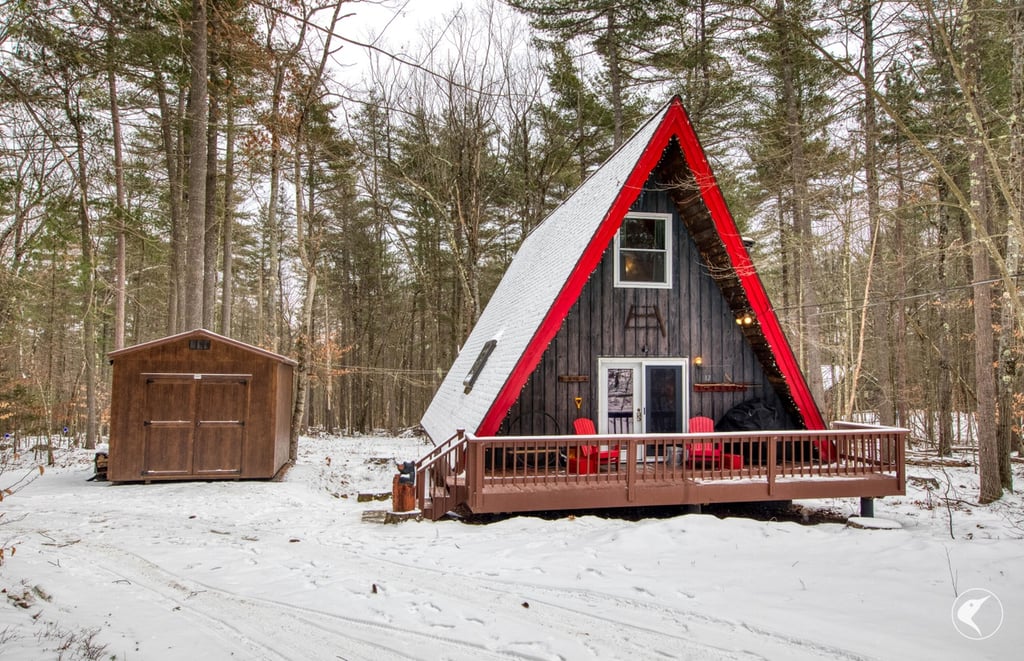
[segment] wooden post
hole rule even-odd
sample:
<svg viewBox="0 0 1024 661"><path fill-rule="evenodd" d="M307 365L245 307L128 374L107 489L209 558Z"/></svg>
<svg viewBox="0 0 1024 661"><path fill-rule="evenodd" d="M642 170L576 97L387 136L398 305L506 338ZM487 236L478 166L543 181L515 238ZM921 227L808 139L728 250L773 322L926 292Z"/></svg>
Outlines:
<svg viewBox="0 0 1024 661"><path fill-rule="evenodd" d="M407 512L415 509L415 505L416 501L414 487L413 483L405 483L400 480L401 474L395 474L393 478L393 487L392 496L393 506L392 508L394 512Z"/></svg>
<svg viewBox="0 0 1024 661"><path fill-rule="evenodd" d="M464 478L471 509L482 507L483 491L485 487L485 482L484 478L486 449L482 447L480 442L475 443L467 442L467 468ZM492 457L495 451L491 449Z"/></svg>
<svg viewBox="0 0 1024 661"><path fill-rule="evenodd" d="M627 468L626 472L627 486L627 501L632 502L636 496L637 470L637 452L638 444L636 438L631 438L627 440Z"/></svg>

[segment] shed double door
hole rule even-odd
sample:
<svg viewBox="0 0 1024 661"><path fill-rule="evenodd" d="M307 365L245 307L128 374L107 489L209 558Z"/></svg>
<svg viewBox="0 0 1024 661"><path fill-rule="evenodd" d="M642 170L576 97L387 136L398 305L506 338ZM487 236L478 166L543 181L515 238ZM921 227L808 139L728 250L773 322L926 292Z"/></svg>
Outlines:
<svg viewBox="0 0 1024 661"><path fill-rule="evenodd" d="M248 415L250 374L146 374L145 379L144 445L143 477L218 476L241 474L245 441L245 422Z"/></svg>

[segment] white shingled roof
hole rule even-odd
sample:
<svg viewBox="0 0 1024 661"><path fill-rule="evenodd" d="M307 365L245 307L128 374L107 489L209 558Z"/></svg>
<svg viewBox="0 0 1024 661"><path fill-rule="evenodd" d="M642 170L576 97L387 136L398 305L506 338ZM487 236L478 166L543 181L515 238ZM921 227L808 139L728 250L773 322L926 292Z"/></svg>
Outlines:
<svg viewBox="0 0 1024 661"><path fill-rule="evenodd" d="M668 110L667 104L627 141L562 204L537 226L523 242L481 316L421 420L421 424L434 442L439 444L460 429L475 433L567 282L574 268L597 232ZM469 393L464 392L463 382L485 343L493 339L498 342Z"/></svg>

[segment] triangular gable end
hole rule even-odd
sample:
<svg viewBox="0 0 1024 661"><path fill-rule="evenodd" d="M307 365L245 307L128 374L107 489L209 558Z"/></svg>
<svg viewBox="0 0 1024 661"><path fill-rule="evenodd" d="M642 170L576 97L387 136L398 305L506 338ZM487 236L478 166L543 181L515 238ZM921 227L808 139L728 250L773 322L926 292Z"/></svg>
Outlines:
<svg viewBox="0 0 1024 661"><path fill-rule="evenodd" d="M678 141L688 166L699 186L701 196L749 303L806 428L824 430L824 423L741 238L681 101L677 96L645 125L562 205L566 206L588 188L595 188L602 170L625 166L630 163L616 163L616 159L633 158L632 166L616 192L605 214L579 254L563 256L575 260L575 264L522 350L513 360L492 367L506 372L507 376L476 425L471 417L455 421L458 426L483 436L495 433L581 293L587 281L598 265L627 213L673 138ZM439 441L436 422L443 407L437 405L446 388L451 389L458 374L486 338L493 328L481 329L479 323L465 345L467 356L460 355L424 417L423 424L434 440ZM488 314L516 315L515 309L486 311L480 322ZM536 249L525 241L520 252L532 253ZM559 216L560 206L537 229ZM497 291L488 308L504 298ZM446 413L457 416L460 409L449 406ZM498 290L512 285L503 278ZM454 429L445 429L441 435L451 433ZM521 256L517 254L510 271ZM638 157L632 155L642 146Z"/></svg>
<svg viewBox="0 0 1024 661"><path fill-rule="evenodd" d="M195 329L156 339L109 352L107 355L110 360L134 353L147 350L157 346L173 343L185 338L196 339L201 338L215 340L255 354L261 355L278 362L287 364L293 367L297 366L296 361L287 357L219 334L203 328Z"/></svg>

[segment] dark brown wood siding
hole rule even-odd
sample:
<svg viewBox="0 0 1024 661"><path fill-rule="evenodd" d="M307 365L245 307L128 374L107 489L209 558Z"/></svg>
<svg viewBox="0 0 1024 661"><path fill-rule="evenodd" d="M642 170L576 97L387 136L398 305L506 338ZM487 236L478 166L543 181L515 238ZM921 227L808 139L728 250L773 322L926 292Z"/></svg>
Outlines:
<svg viewBox="0 0 1024 661"><path fill-rule="evenodd" d="M760 397L777 410L788 428L799 428L790 413L786 412L719 287L714 274L702 258L664 187L653 176L632 207L632 211L672 214L672 289L615 288L613 244L609 248L504 421L500 433L526 435L572 433L572 421L579 416L597 420L599 388L598 357L670 358L690 358L689 415L705 415L717 421L730 408L746 400ZM721 392L696 391L693 386L703 382L752 384L744 390ZM627 327L630 310L650 313L656 308L664 323L664 334L655 318L635 320ZM704 366L697 368L691 364L693 356L701 356ZM575 397L582 397L582 405L577 412Z"/></svg>
<svg viewBox="0 0 1024 661"><path fill-rule="evenodd" d="M112 354L113 370L110 447L108 477L113 481L210 478L272 478L286 461L293 387L292 366L263 351L195 332ZM206 348L189 348L192 340L203 341Z"/></svg>

